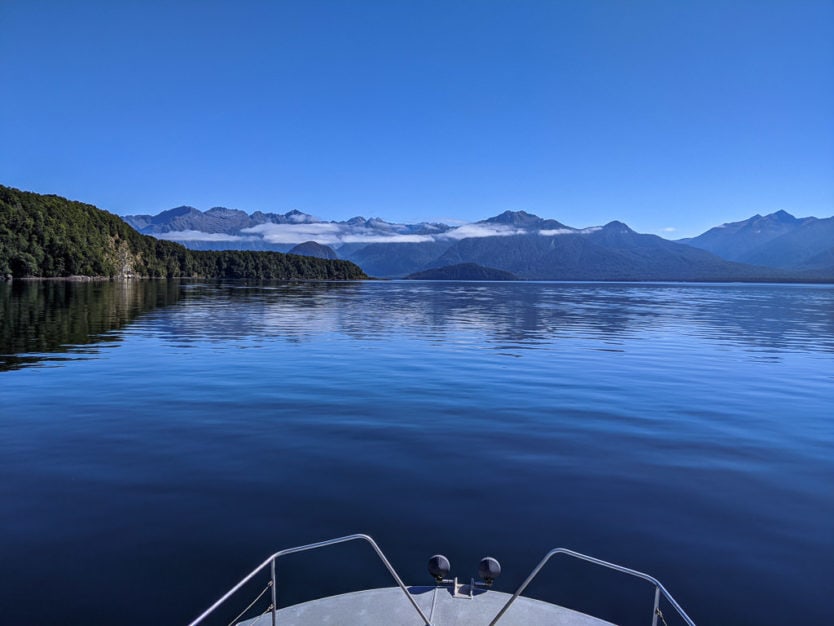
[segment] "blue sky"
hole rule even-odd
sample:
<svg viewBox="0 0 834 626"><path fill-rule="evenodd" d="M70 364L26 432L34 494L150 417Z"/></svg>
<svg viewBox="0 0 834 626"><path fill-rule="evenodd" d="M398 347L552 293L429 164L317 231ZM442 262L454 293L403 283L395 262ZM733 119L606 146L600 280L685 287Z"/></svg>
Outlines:
<svg viewBox="0 0 834 626"><path fill-rule="evenodd" d="M510 210L524 210L580 228L620 219L639 231L675 238L697 234L717 224L784 209L798 216L834 214L834 1L467 1L369 0L269 2L127 2L1 0L0 5L0 183L42 193L56 193L121 214L157 212L183 204L281 212L297 209L327 219L377 216L390 221L474 221Z"/></svg>

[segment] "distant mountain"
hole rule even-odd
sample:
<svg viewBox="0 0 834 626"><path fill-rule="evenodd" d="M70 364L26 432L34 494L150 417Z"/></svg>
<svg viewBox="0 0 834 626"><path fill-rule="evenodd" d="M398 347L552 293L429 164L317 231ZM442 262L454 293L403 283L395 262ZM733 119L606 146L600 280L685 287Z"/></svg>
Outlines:
<svg viewBox="0 0 834 626"><path fill-rule="evenodd" d="M371 243L344 256L348 259L360 266L370 275L380 277L401 277L426 268L430 265L450 247L454 242L448 239L441 239L421 242L383 243Z"/></svg>
<svg viewBox="0 0 834 626"><path fill-rule="evenodd" d="M313 223L318 221L311 216L295 210L282 214L256 212L250 215L243 211L221 207L215 207L203 212L191 206L183 206L164 211L154 216L148 215L129 215L122 218L130 225L144 234L153 234L184 232L192 232L236 234L243 229L254 227L265 223L288 224Z"/></svg>
<svg viewBox="0 0 834 626"><path fill-rule="evenodd" d="M753 250L745 256L745 262L789 269L817 270L831 265L830 260L834 253L834 217L823 219L807 218L793 230L782 235Z"/></svg>
<svg viewBox="0 0 834 626"><path fill-rule="evenodd" d="M479 265L472 263L465 263L426 270L405 276L406 279L418 280L483 281L507 281L520 280L516 276L509 272Z"/></svg>
<svg viewBox="0 0 834 626"><path fill-rule="evenodd" d="M129 216L126 221L160 238L181 242L193 249L268 249L286 252L303 243L314 242L359 265L367 274L380 277L403 277L419 272L470 263L507 272L523 279L550 280L691 280L696 281L749 280L819 280L834 276L826 251L825 221L812 218L797 219L784 212L726 225L693 239L676 242L634 232L626 224L616 221L601 227L574 228L554 219L546 219L524 211L507 211L479 222L451 226L437 223L395 224L376 218L356 217L343 222L325 221L295 210L284 214L256 212L249 216L241 211L216 208L203 213L191 207L181 207L152 216ZM784 258L778 263L774 260L781 254Z"/></svg>
<svg viewBox="0 0 834 626"><path fill-rule="evenodd" d="M552 280L763 280L769 277L776 278L778 272L728 262L712 254L654 236L636 233L623 223L614 221L601 228L579 230L566 228L561 234L545 235L538 233L475 239L463 239L452 246L431 265L435 267L464 262L490 265L527 279Z"/></svg>
<svg viewBox="0 0 834 626"><path fill-rule="evenodd" d="M448 227L425 241L415 242L389 242L371 243L363 248L346 253L343 257L355 262L372 275L384 277L400 277L424 270L470 262L485 266L493 266L505 270L503 258L494 261L488 257L474 260L458 252L468 241L474 247L492 245L499 257L512 252L504 249L513 245L515 236L539 235L546 236L584 231L571 228L555 220L541 218L523 211L506 211L500 215L478 222L455 227ZM525 239L519 243L524 250L521 254L535 254L536 239Z"/></svg>
<svg viewBox="0 0 834 626"><path fill-rule="evenodd" d="M314 241L308 241L297 245L290 249L288 253L297 255L314 257L324 259L337 259L339 258L336 252L328 246L322 245Z"/></svg>
<svg viewBox="0 0 834 626"><path fill-rule="evenodd" d="M385 243L371 244L347 256L373 276L427 276L424 271L470 264L498 269L523 279L549 280L676 280L711 281L734 280L783 280L789 278L785 272L729 262L705 251L650 235L638 234L621 222L613 222L603 227L579 229L523 212L506 212L498 216L449 231L442 237L426 243Z"/></svg>
<svg viewBox="0 0 834 626"><path fill-rule="evenodd" d="M90 205L51 195L42 195L0 186L0 278L55 278L77 276L109 278L157 277L237 278L290 280L301 279L358 279L367 277L357 266L349 262L308 258L269 252L227 251L219 252L196 252L175 243L140 234L118 217ZM191 213L188 208L175 210L175 220Z"/></svg>
<svg viewBox="0 0 834 626"><path fill-rule="evenodd" d="M497 216L484 220L479 223L486 224L499 224L522 228L528 230L575 230L553 219L544 219L524 211L510 211L508 210Z"/></svg>
<svg viewBox="0 0 834 626"><path fill-rule="evenodd" d="M797 268L797 269L809 271L810 274L834 277L834 246L812 257Z"/></svg>
<svg viewBox="0 0 834 626"><path fill-rule="evenodd" d="M216 207L204 212L190 206L182 206L153 215L127 215L122 219L141 233L180 243L195 250L267 250L287 252L300 243L311 241L334 248L345 248L345 253L358 250L372 242L395 241L425 241L450 229L447 225L434 223L400 224L390 223L378 218L366 218L359 216L340 222L328 222L296 210L281 214L256 211L250 215L239 210Z"/></svg>
<svg viewBox="0 0 834 626"><path fill-rule="evenodd" d="M725 224L711 229L695 238L678 240L678 242L709 251L725 259L756 265L791 270L822 270L831 266L830 259L834 252L834 218L819 219L815 217L797 218L783 210L764 216L756 215L744 221Z"/></svg>

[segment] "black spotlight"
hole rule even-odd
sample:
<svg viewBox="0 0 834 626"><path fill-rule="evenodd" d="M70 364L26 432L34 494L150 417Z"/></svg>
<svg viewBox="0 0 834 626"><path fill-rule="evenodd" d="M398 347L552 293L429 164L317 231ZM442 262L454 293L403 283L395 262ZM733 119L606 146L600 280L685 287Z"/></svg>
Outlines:
<svg viewBox="0 0 834 626"><path fill-rule="evenodd" d="M484 557L480 562L478 572L480 578L489 586L491 586L493 582L501 573L501 567L499 562L495 559L491 557Z"/></svg>
<svg viewBox="0 0 834 626"><path fill-rule="evenodd" d="M442 583L443 579L447 577L450 571L450 562L446 557L440 554L430 557L428 564L428 571L438 584Z"/></svg>

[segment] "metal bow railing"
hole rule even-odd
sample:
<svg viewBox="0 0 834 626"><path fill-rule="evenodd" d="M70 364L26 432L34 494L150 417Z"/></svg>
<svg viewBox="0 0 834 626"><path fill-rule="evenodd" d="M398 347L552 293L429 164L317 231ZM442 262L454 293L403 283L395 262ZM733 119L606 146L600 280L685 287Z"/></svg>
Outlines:
<svg viewBox="0 0 834 626"><path fill-rule="evenodd" d="M317 549L356 540L362 540L369 543L426 625L430 626L430 622L402 581L387 558L376 543L370 536L362 534L351 535L297 547L289 548L275 553L249 574L192 622L188 626L196 626L223 604L242 587L269 565L271 570L271 583L272 599L270 608L272 615L272 624L275 626L277 617L276 562L278 558L291 554Z"/></svg>
<svg viewBox="0 0 834 626"><path fill-rule="evenodd" d="M264 613L271 612L273 626L277 623L277 612L276 562L280 557L296 553L313 550L351 541L360 540L369 543L425 624L431 626L430 620L419 606L387 558L373 539L364 533L351 535L278 551L272 555L250 573L192 622L188 626L197 626L269 565L272 578L261 596L267 589L271 589L271 604ZM645 573L586 555L564 548L557 548L548 552L490 622L490 626L494 626L550 560L554 556L562 554L635 577L651 583L655 588L652 626L657 626L658 617L665 623L660 607L660 597L663 596L688 626L696 626L679 604L657 579Z"/></svg>
<svg viewBox="0 0 834 626"><path fill-rule="evenodd" d="M662 594L688 626L696 626L683 609L658 580L647 574L570 550L565 548L556 548L548 552L493 619L489 626L494 626L508 609L523 592L548 561L555 555L562 554L585 561L642 579L652 583L655 587L655 593L652 626L657 626L657 620L660 615L662 620L662 614L659 609L660 595Z"/></svg>

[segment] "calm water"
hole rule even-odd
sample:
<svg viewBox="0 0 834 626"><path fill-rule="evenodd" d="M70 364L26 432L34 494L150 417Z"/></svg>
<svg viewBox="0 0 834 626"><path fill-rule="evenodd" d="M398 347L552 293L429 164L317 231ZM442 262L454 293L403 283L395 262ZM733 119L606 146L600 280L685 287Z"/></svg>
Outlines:
<svg viewBox="0 0 834 626"><path fill-rule="evenodd" d="M425 561L439 550L448 556L458 577L474 575L479 558L490 553L505 567L496 587L511 591L550 547L565 546L649 572L661 579L699 625L834 623L834 290L831 286L503 283L373 283L274 285L145 283L0 285L0 622L41 625L51 613L64 623L185 624L275 549L355 532L373 534L408 583L426 583ZM556 560L530 589L530 594L590 610L626 624L649 624L652 590L582 566ZM367 550L357 545L311 559L289 560L278 597L285 603L368 585L388 585L384 572ZM233 607L228 622L252 597Z"/></svg>

